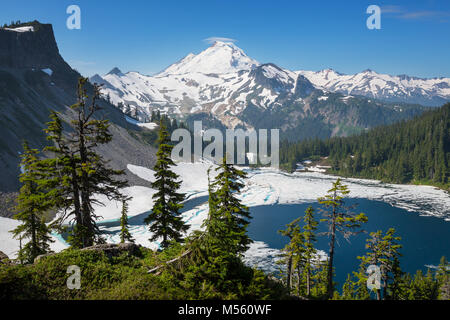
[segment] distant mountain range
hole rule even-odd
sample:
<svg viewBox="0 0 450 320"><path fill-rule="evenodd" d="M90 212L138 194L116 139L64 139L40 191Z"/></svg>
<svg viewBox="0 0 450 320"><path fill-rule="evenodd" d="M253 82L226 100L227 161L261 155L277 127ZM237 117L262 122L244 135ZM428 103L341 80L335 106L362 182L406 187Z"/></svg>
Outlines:
<svg viewBox="0 0 450 320"><path fill-rule="evenodd" d="M353 75L347 75L341 74L331 69L327 69L316 72L308 71L298 71L297 73L303 75L317 87L329 91L342 93L348 95L359 95L391 102L402 102L420 104L428 106L440 106L449 101L450 101L450 78L438 78L426 79L404 75L393 76L385 74L380 74L369 69Z"/></svg>
<svg viewBox="0 0 450 320"><path fill-rule="evenodd" d="M159 110L186 121L203 120L206 126L257 128L281 128L283 138L298 140L313 137L343 136L362 131L375 126L410 118L423 112L426 108L421 106L403 103L388 103L377 99L329 91L317 75L290 71L271 64L261 64L248 56L232 43L216 42L213 46L196 55L191 54L155 76L147 76L134 72L122 73L117 67L104 76L95 75L90 81L104 84L105 100L100 101L104 110L101 115L112 122L111 130L114 136L113 142L100 150L104 157L112 160L112 165L122 169L129 163L151 167L154 160L155 150L144 142L141 131L146 130L125 119L123 112L115 107L120 103L131 106L139 119L148 119L152 111ZM6 29L0 27L0 107L2 114L0 118L0 191L16 191L19 185L19 156L22 140L27 139L33 148L40 148L47 143L43 131L51 109L59 111L66 123L74 117L69 107L75 102L77 80L81 75L70 67L60 55L51 25L41 24L37 21ZM442 84L436 84L444 93L446 86Z"/></svg>
<svg viewBox="0 0 450 320"><path fill-rule="evenodd" d="M399 76L394 77L369 71L350 76L340 74L331 70L325 70L317 72L288 70L271 63L262 64L246 55L243 50L232 43L224 42L216 42L211 46L198 54L189 54L163 71L153 76L148 76L135 72L122 73L117 67L104 76L96 75L91 78L91 82L101 83L112 103L129 105L139 119L145 120L152 111L157 109L182 119L209 119L214 118L227 127L264 128L281 128L285 137L291 138L326 137L336 135L346 135L382 124L386 124L410 117L425 109L413 104L432 105L439 105L450 99L450 79L422 79Z"/></svg>

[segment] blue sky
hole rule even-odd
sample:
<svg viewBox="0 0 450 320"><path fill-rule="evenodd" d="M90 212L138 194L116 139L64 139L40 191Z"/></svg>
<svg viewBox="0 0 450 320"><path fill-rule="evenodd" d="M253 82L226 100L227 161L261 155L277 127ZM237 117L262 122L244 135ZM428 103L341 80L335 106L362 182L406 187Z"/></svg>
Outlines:
<svg viewBox="0 0 450 320"><path fill-rule="evenodd" d="M31 0L11 1L1 0L0 23L16 20L26 21L35 19L53 25L61 54L70 64L84 75L104 74L117 65L122 71L138 71L144 74L153 74L162 70L191 52L198 53L210 45L203 39L214 37L232 38L251 57L261 62L270 62L292 70L316 70L332 68L343 73L355 73L369 68L381 73L413 75L423 77L450 76L450 0L397 1L359 0L334 1L238 0L201 0L179 1L132 0L124 1L86 0L82 1L50 0ZM81 7L82 30L68 30L66 26L66 8L73 3ZM366 10L371 3L382 7L381 30L369 30L366 26L367 15Z"/></svg>

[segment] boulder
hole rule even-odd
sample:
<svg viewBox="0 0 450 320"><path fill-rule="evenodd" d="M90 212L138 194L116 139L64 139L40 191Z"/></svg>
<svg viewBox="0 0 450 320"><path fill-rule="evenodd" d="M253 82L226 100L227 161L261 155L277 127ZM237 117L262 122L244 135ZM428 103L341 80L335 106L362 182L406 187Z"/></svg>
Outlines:
<svg viewBox="0 0 450 320"><path fill-rule="evenodd" d="M121 243L119 244L101 244L88 247L81 249L83 251L94 251L103 252L110 258L114 256L119 256L123 253L126 252L130 255L139 255L140 253L140 249L139 251L140 246L133 243Z"/></svg>
<svg viewBox="0 0 450 320"><path fill-rule="evenodd" d="M40 260L45 257L54 255L57 253L46 253L48 254L44 254L37 256L34 260L34 264L35 264Z"/></svg>

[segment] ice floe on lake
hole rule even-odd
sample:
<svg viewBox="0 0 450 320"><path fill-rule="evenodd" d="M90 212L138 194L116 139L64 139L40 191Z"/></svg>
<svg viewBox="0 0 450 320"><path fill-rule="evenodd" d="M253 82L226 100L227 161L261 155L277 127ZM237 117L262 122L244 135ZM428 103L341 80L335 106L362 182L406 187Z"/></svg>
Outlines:
<svg viewBox="0 0 450 320"><path fill-rule="evenodd" d="M248 174L244 187L239 196L245 205L250 207L255 206L281 204L293 204L313 202L318 198L326 194L337 177L317 172L298 172L291 174L269 168L255 169L245 168ZM388 184L372 180L344 178L344 182L349 188L351 198L365 198L371 200L383 201L397 207L429 216L435 216L450 221L450 197L447 192L430 186L423 186ZM180 191L187 194L187 204L196 203L183 212L183 218L190 226L188 233L200 229L208 211L208 205L206 200L198 201L207 196L208 184L207 170L213 165L205 161L200 163L181 163L173 168L183 182ZM111 201L99 195L98 200L102 201L106 206L95 206L95 213L100 216L99 222L101 230L105 232L105 237L108 242L116 243L120 241L119 236L119 229L117 223L121 214L121 203ZM134 218L147 214L153 205L152 195L156 192L151 188L140 186L134 186L123 189L124 193L133 198L129 203L129 217ZM260 266L266 270L275 270L273 257L277 255L278 250L270 248L263 242L254 242L245 256L245 262ZM0 249L9 255L18 250L18 244L7 231L15 226L17 222L10 219L2 218L0 228ZM138 244L155 249L160 244L148 242L151 234L145 224L130 224L130 231ZM129 164L126 168L134 174L147 181L154 182L154 170ZM54 244L52 248L56 251L62 250L67 245L57 239L58 244ZM211 170L213 177L216 171Z"/></svg>
<svg viewBox="0 0 450 320"><path fill-rule="evenodd" d="M275 274L279 273L280 267L276 262L281 259L281 250L268 247L267 243L260 241L254 241L250 246L247 252L243 255L243 262L249 265L254 266L268 273ZM328 255L322 250L317 250L317 257L321 261L325 261Z"/></svg>

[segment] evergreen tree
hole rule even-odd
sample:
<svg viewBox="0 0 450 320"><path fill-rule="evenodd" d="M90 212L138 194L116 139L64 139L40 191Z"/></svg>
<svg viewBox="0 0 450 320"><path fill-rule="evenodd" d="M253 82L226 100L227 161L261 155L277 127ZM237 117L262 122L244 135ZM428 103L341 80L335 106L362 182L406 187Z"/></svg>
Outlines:
<svg viewBox="0 0 450 320"><path fill-rule="evenodd" d="M203 221L204 232L195 232L190 238L188 246L192 263L189 268L190 278L188 282L196 284L193 290L199 290L199 296L206 298L215 297L218 291L222 290L238 292L242 286L242 278L244 272L246 277L251 276L241 260L241 254L246 251L251 241L246 234L249 216L248 210L235 196L244 185L239 181L245 177L245 173L232 167L224 162L215 170L219 172L213 182L210 175L211 167L208 171L209 208L208 217Z"/></svg>
<svg viewBox="0 0 450 320"><path fill-rule="evenodd" d="M438 299L439 295L439 284L438 280L434 278L429 268L426 275L423 274L422 270L418 270L414 276L410 284L409 289L409 300L434 300Z"/></svg>
<svg viewBox="0 0 450 320"><path fill-rule="evenodd" d="M286 285L289 290L293 289L292 288L292 277L295 269L300 269L301 261L303 260L304 246L304 241L303 236L299 223L302 218L298 218L286 225L286 229L278 231L280 234L289 238L289 242L282 250L282 255L283 259L280 261L287 266L286 271ZM297 294L299 294L300 288L300 276L298 273L297 286Z"/></svg>
<svg viewBox="0 0 450 320"><path fill-rule="evenodd" d="M400 262L398 257L394 257L392 265L392 283L388 285L388 289L390 293L388 298L392 300L406 300L406 294L407 290L408 282L405 281L405 273L401 270L400 266Z"/></svg>
<svg viewBox="0 0 450 320"><path fill-rule="evenodd" d="M318 223L314 218L314 210L310 205L307 209L303 218L298 218L287 225L285 230L278 231L279 233L289 238L289 242L282 251L282 255L283 259L278 262L281 264L286 264L286 283L288 288L292 288L292 279L295 269L297 272L296 278L297 282L297 295L300 296L304 294L310 298L311 293L311 289L313 270L318 268L320 263L317 257L317 250L313 247L316 240L315 229L316 231ZM303 220L305 225L301 228L299 223Z"/></svg>
<svg viewBox="0 0 450 320"><path fill-rule="evenodd" d="M83 248L103 241L100 235L100 231L95 222L97 218L93 209L94 204L103 205L94 195L99 194L106 196L110 200L121 200L123 197L119 190L127 185L126 181L118 180L114 177L125 174L122 170L115 170L110 168L107 161L100 156L96 150L100 145L108 143L113 139L109 131L109 120L98 120L93 117L101 110L97 103L101 95L99 86L94 85L92 97L89 103L86 87L87 78L80 78L78 85L77 97L77 103L70 107L75 113L75 120L70 121L71 131L64 133L62 122L57 113L52 111L51 120L46 131L48 140L52 141L53 145L44 149L52 153L56 156L45 161L45 169L47 176L47 187L51 196L53 205L65 212L61 220L72 217L74 225L69 241L72 246Z"/></svg>
<svg viewBox="0 0 450 320"><path fill-rule="evenodd" d="M355 298L355 294L356 290L355 288L355 284L350 274L348 274L346 281L343 286L342 295L342 299L345 300L354 300Z"/></svg>
<svg viewBox="0 0 450 320"><path fill-rule="evenodd" d="M230 164L229 165L224 157L222 164L215 169L219 172L211 186L214 199L214 209L211 213L210 220L207 226L208 233L210 237L214 237L220 241L219 245L233 256L238 256L247 250L252 241L247 234L247 227L251 218L248 208L242 204L236 196L244 186L241 181L246 177L246 173L235 168Z"/></svg>
<svg viewBox="0 0 450 320"><path fill-rule="evenodd" d="M158 109L156 113L155 121L156 120L158 122L160 122L161 118L161 113L159 109Z"/></svg>
<svg viewBox="0 0 450 320"><path fill-rule="evenodd" d="M440 289L439 290L439 299L442 300L450 300L450 264L444 256L443 256L440 261L437 272L436 277L438 281Z"/></svg>
<svg viewBox="0 0 450 320"><path fill-rule="evenodd" d="M314 246L315 242L317 241L315 233L317 229L318 223L314 218L314 210L310 205L305 212L304 221L303 232L304 246L303 258L304 257L303 263L303 267L306 277L306 294L308 298L311 293L311 282L312 272L315 267L317 263L317 251Z"/></svg>
<svg viewBox="0 0 450 320"><path fill-rule="evenodd" d="M353 274L356 279L357 280L353 282L355 287L355 299L358 300L370 300L370 293L367 287L367 281L368 279L365 266L360 266L358 272L353 272Z"/></svg>
<svg viewBox="0 0 450 320"><path fill-rule="evenodd" d="M400 254L398 250L402 247L398 242L401 238L395 236L395 229L391 228L387 232L385 236L383 236L381 231L374 232L370 233L370 238L367 239L366 248L368 251L365 256L359 257L357 258L361 260L361 268L366 269L369 265L374 265L380 267L381 277L381 283L383 290L381 293L381 288L376 290L377 300L387 299L388 295L387 291L388 287L393 287L395 291L398 291L398 285L395 283L390 283L395 279L399 279L401 272L398 261ZM394 295L398 296L398 292Z"/></svg>
<svg viewBox="0 0 450 320"><path fill-rule="evenodd" d="M299 161L319 157L326 157L332 167L331 171L340 174L399 183L415 182L433 184L450 191L450 102L441 107L425 112L420 116L410 120L374 128L367 132L349 137L334 137L323 141L316 139L311 139L294 143L285 141L280 144L280 162L282 167L292 170Z"/></svg>
<svg viewBox="0 0 450 320"><path fill-rule="evenodd" d="M156 122L156 114L154 110L153 109L151 113L150 122L154 123L152 122Z"/></svg>
<svg viewBox="0 0 450 320"><path fill-rule="evenodd" d="M218 234L215 234L215 231L220 229L220 220L217 214L217 198L214 192L211 180L211 167L207 169L208 183L208 205L209 209L207 218L205 220L202 225L203 228L205 228L205 234L208 239L205 243L208 247L212 247L212 244L219 244L219 239Z"/></svg>
<svg viewBox="0 0 450 320"><path fill-rule="evenodd" d="M23 142L23 152L21 155L21 167L23 172L20 176L20 181L23 185L17 198L18 204L16 208L17 214L13 217L22 223L12 231L14 238L18 238L21 244L18 256L19 260L32 263L37 256L44 254L50 251L49 243L54 242L50 236L51 227L47 226L44 215L49 208L45 192L41 187L40 182L43 178L39 159L37 158L38 150L30 148L27 142ZM22 239L29 239L29 242L22 246Z"/></svg>
<svg viewBox="0 0 450 320"><path fill-rule="evenodd" d="M319 261L318 264L317 272L313 275L313 284L314 284L311 288L311 296L316 297L320 299L325 299L329 298L328 292L327 278L328 280L328 261ZM334 271L333 269L333 273L334 275ZM333 285L334 287L334 282Z"/></svg>
<svg viewBox="0 0 450 320"><path fill-rule="evenodd" d="M134 240L129 231L128 216L128 204L129 198L124 198L122 201L122 209L120 223L121 227L120 236L121 243L129 242L134 243Z"/></svg>
<svg viewBox="0 0 450 320"><path fill-rule="evenodd" d="M156 180L152 183L152 187L158 191L152 196L155 202L151 212L148 217L144 220L146 224L150 225L149 230L154 234L149 241L154 241L162 237L161 248L167 248L171 241L182 242L182 233L187 231L188 227L182 219L180 211L183 207L182 203L185 199L185 195L177 192L181 184L178 180L179 176L172 171L170 167L175 165L171 158L171 153L173 146L169 145L169 136L165 124L161 119L159 127L159 137L158 141L159 145L157 153L157 161L154 168Z"/></svg>
<svg viewBox="0 0 450 320"><path fill-rule="evenodd" d="M332 188L329 190L327 195L317 200L323 207L321 210L324 218L321 221L328 223L328 231L324 233L330 238L329 247L327 283L327 292L329 297L331 298L334 290L333 285L333 269L336 235L340 232L347 240L351 235L356 234L354 230L361 227L362 223L364 223L368 220L366 215L362 213L358 214L351 212L349 208L345 206L344 197L348 195L349 191L347 187L341 183L341 179L337 179Z"/></svg>

